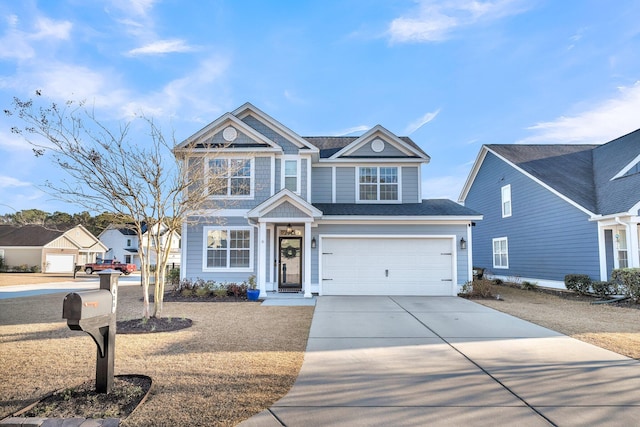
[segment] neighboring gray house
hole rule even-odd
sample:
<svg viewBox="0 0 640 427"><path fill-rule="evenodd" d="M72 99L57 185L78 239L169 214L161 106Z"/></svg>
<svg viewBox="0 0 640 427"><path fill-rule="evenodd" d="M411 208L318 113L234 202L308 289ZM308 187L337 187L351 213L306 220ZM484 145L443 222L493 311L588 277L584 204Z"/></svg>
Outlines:
<svg viewBox="0 0 640 427"><path fill-rule="evenodd" d="M96 237L83 226L79 225L63 230L57 230L39 225L0 225L0 257L4 258L4 263L11 267L25 265L29 267L37 266L45 273L73 273L75 265L95 262L96 257L102 256L107 249Z"/></svg>
<svg viewBox="0 0 640 427"><path fill-rule="evenodd" d="M474 227L473 259L476 266L487 268L493 275L503 278L517 277L546 286L564 288L564 275L569 274L588 274L595 280L608 280L614 267L640 267L639 243L640 175L640 130L601 145L486 145L482 147L459 198L465 206L483 213L484 219Z"/></svg>
<svg viewBox="0 0 640 427"><path fill-rule="evenodd" d="M263 298L267 292L302 292L309 298L314 292L323 295L456 295L460 286L471 279L471 222L481 220L481 215L450 200L421 200L422 166L430 161L429 156L409 138L396 136L381 126L376 126L360 137L302 137L248 103L230 113L225 114L181 143L175 150L177 157L208 171L231 170L224 178L204 183L204 190L212 193L210 210L189 217L182 229L182 277L221 281L243 281L255 274Z"/></svg>

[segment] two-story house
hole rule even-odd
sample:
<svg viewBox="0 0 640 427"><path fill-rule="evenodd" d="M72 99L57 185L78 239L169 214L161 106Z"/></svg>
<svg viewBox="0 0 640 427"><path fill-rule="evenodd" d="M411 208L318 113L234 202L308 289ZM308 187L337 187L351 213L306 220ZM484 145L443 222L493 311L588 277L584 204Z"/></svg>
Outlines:
<svg viewBox="0 0 640 427"><path fill-rule="evenodd" d="M505 279L518 278L549 287L564 288L564 275L569 274L587 274L594 280L609 280L613 268L640 267L640 129L602 145L549 144L545 145L493 144L482 147L458 200L468 207L482 212L485 219L474 228L474 264L486 268L494 275Z"/></svg>
<svg viewBox="0 0 640 427"><path fill-rule="evenodd" d="M129 228L111 224L99 236L100 241L109 249L105 255L105 259L115 259L121 262L126 263L135 264L139 270L141 266L140 254L143 247L146 248L149 237L149 233L155 233L159 226L156 226L150 230L144 230L142 238L142 242L140 242L135 231ZM181 259L180 239L180 235L176 233L168 233L166 227L160 227L160 240L162 247L171 244L167 266L170 268L179 267ZM157 265L158 251L151 238L150 247L150 261L151 265Z"/></svg>
<svg viewBox="0 0 640 427"><path fill-rule="evenodd" d="M471 279L471 226L481 215L450 200L421 200L422 166L429 162L429 156L408 137L399 137L378 125L359 137L303 137L247 102L235 111L223 115L178 145L175 150L177 157L215 177L205 181L199 191L210 192L211 209L188 217L182 228L182 277L222 281L243 281L255 274L263 298L270 292L303 292L307 298L314 293L328 295L456 295L460 285Z"/></svg>

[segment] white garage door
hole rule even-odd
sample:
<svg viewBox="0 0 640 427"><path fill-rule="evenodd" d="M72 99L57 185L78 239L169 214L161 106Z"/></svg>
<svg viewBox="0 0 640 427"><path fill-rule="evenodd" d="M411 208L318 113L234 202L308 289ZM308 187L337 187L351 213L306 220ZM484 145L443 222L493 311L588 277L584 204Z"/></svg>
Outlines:
<svg viewBox="0 0 640 427"><path fill-rule="evenodd" d="M74 268L74 255L58 255L46 254L46 273L62 273L73 272Z"/></svg>
<svg viewBox="0 0 640 427"><path fill-rule="evenodd" d="M453 271L453 238L370 238L352 237L346 238L322 237L322 248L321 284L323 295L413 295L446 296L454 295Z"/></svg>

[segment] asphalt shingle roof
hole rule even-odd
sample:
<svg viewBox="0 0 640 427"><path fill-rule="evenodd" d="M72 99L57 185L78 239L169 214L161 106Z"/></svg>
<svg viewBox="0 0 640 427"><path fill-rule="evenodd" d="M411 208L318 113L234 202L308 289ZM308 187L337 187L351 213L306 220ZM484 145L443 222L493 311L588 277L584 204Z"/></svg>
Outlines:
<svg viewBox="0 0 640 427"><path fill-rule="evenodd" d="M623 168L640 155L640 129L602 145L549 144L545 145L495 144L486 146L491 150L511 162L565 196L594 213L604 215L627 212L640 201L640 173L633 174L613 179Z"/></svg>
<svg viewBox="0 0 640 427"><path fill-rule="evenodd" d="M347 146L359 138L355 136L343 136L339 137L325 136L318 136L316 137L302 137L308 142L316 147L320 150L320 158L328 158ZM409 137L400 137L398 138L426 156L428 155Z"/></svg>
<svg viewBox="0 0 640 427"><path fill-rule="evenodd" d="M395 216L399 217L406 216L422 216L426 217L439 216L478 216L482 214L470 209L450 200L444 199L428 199L418 203L392 204L381 204L329 203L315 203L312 205L323 212L323 217L330 216Z"/></svg>
<svg viewBox="0 0 640 427"><path fill-rule="evenodd" d="M7 225L0 225L0 246L44 246L64 234L64 231L53 230L37 225L27 225L23 226Z"/></svg>

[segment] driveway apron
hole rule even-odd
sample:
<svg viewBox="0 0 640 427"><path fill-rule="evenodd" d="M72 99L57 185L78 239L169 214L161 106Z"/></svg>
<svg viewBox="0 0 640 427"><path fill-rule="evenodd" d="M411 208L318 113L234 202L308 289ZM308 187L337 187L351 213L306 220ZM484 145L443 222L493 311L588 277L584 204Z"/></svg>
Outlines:
<svg viewBox="0 0 640 427"><path fill-rule="evenodd" d="M304 362L297 380L288 394L269 409L243 422L242 426L348 426L503 425L534 426L636 425L640 419L640 363L636 361L464 299L455 297L343 297L327 296L318 298L313 318Z"/></svg>

